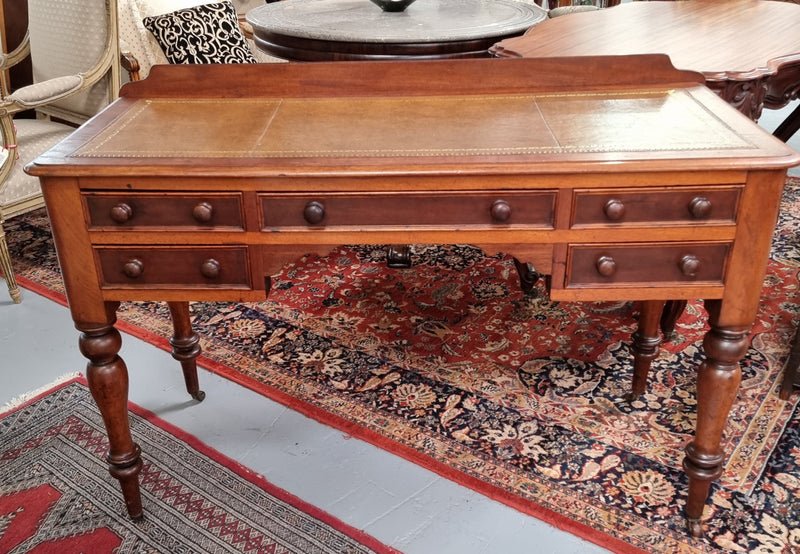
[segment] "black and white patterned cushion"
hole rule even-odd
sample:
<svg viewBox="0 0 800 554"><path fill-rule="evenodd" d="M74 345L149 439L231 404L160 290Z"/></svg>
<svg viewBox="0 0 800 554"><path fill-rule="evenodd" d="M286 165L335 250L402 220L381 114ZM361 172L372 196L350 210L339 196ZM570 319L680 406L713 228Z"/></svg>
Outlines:
<svg viewBox="0 0 800 554"><path fill-rule="evenodd" d="M143 22L146 28L153 34L171 64L233 63L255 63L256 61L239 26L235 9L230 0L202 5L156 16L144 18Z"/></svg>

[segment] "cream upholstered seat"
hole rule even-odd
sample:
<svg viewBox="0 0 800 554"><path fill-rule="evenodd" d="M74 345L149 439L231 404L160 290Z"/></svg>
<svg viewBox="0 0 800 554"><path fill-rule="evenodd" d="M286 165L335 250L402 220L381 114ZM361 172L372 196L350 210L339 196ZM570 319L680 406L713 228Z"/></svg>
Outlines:
<svg viewBox="0 0 800 554"><path fill-rule="evenodd" d="M118 11L120 46L122 54L123 66L127 71L129 80L146 79L152 66L171 63L153 33L146 28L144 22L145 18L156 16L218 3L223 0L118 0ZM263 4L265 0L230 0L236 13L242 15L240 23L244 26L243 15L246 11ZM259 51L245 31L245 38L250 52L257 62L273 62L284 61Z"/></svg>
<svg viewBox="0 0 800 554"><path fill-rule="evenodd" d="M116 31L116 0L82 0L78 2L54 2L50 0L28 0L28 32L22 44L12 52L0 56L0 72L30 57L34 84L4 94L0 102L0 129L2 133L3 149L0 170L0 265L14 303L22 299L15 279L2 225L6 219L44 205L38 180L24 173L23 168L31 160L71 133L79 125L95 114L117 96L120 80L118 41ZM28 110L36 110L37 119L14 119L15 115Z"/></svg>

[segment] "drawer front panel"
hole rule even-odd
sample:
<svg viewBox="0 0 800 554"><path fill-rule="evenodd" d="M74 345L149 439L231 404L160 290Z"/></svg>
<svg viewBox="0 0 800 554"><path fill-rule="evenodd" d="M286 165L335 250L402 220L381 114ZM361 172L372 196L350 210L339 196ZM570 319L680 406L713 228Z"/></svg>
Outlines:
<svg viewBox="0 0 800 554"><path fill-rule="evenodd" d="M170 248L138 247L110 248L98 247L96 252L104 286L114 286L155 287L167 285L176 286L195 286L218 287L223 286L250 287L247 252L247 247L216 247Z"/></svg>
<svg viewBox="0 0 800 554"><path fill-rule="evenodd" d="M574 245L569 248L566 287L577 286L659 283L706 283L723 284L725 261L730 248L729 243L686 243L688 244L618 245Z"/></svg>
<svg viewBox="0 0 800 554"><path fill-rule="evenodd" d="M554 191L528 192L501 192L496 193L420 194L410 193L391 195L325 194L316 196L302 195L260 195L264 229L277 229L283 227L352 227L485 225L489 224L549 229L553 227L555 196Z"/></svg>
<svg viewBox="0 0 800 554"><path fill-rule="evenodd" d="M210 228L230 230L243 230L242 202L240 194L138 194L133 195L94 193L84 195L91 227L155 227Z"/></svg>
<svg viewBox="0 0 800 554"><path fill-rule="evenodd" d="M603 225L632 225L657 222L674 223L734 223L736 215L736 209L740 193L741 186L710 190L699 189L684 189L664 191L632 191L628 190L610 191L575 191L575 206L572 227Z"/></svg>

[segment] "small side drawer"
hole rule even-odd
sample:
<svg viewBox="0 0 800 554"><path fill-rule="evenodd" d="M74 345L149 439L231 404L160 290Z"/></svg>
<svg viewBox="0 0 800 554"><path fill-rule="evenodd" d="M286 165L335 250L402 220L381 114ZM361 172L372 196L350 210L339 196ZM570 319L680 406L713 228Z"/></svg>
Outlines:
<svg viewBox="0 0 800 554"><path fill-rule="evenodd" d="M185 248L149 247L134 247L96 248L96 253L102 274L101 278L104 286L157 287L161 286L218 287L250 287L247 247L205 247Z"/></svg>
<svg viewBox="0 0 800 554"><path fill-rule="evenodd" d="M241 194L148 193L144 194L94 193L84 193L90 227L109 227L116 228L139 227L178 227L195 229L200 228L209 228L231 230L244 230Z"/></svg>
<svg viewBox="0 0 800 554"><path fill-rule="evenodd" d="M725 263L730 247L730 243L702 243L668 244L653 244L621 245L573 245L569 248L566 283L567 287L603 285L663 283L723 283Z"/></svg>
<svg viewBox="0 0 800 554"><path fill-rule="evenodd" d="M260 195L264 230L287 228L327 227L444 226L492 225L523 226L529 228L553 228L555 193L551 191L522 192L518 191L501 191L490 193L479 193L467 191L450 193L409 193L364 195L360 194L324 194L314 195L302 194Z"/></svg>
<svg viewBox="0 0 800 554"><path fill-rule="evenodd" d="M620 226L662 222L667 223L731 223L735 221L737 205L741 189L738 185L729 187L708 189L698 188L688 188L664 190L580 190L575 192L574 214L572 224L573 228L603 225L601 226L616 225Z"/></svg>

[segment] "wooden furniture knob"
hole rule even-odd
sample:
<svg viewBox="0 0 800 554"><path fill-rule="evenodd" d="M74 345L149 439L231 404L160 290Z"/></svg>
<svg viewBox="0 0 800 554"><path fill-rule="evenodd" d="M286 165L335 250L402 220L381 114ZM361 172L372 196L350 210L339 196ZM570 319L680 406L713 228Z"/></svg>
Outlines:
<svg viewBox="0 0 800 554"><path fill-rule="evenodd" d="M111 208L110 215L111 219L118 224L122 224L128 222L132 218L133 214L133 210L128 204L124 203L120 203Z"/></svg>
<svg viewBox="0 0 800 554"><path fill-rule="evenodd" d="M206 223L210 222L214 214L214 210L212 205L207 202L200 202L193 208L192 213L193 218L199 223Z"/></svg>
<svg viewBox="0 0 800 554"><path fill-rule="evenodd" d="M498 199L493 202L490 208L490 214L494 222L504 223L509 221L512 213L511 207L506 200Z"/></svg>
<svg viewBox="0 0 800 554"><path fill-rule="evenodd" d="M615 274L617 269L617 265L612 256L604 255L599 257L596 261L596 266L598 273L605 277L610 277Z"/></svg>
<svg viewBox="0 0 800 554"><path fill-rule="evenodd" d="M201 275L206 278L211 279L217 278L220 274L221 270L221 265L217 260L213 259L207 259L202 263L200 267L200 271Z"/></svg>
<svg viewBox="0 0 800 554"><path fill-rule="evenodd" d="M303 214L304 218L308 223L314 225L319 224L325 219L325 209L322 203L315 201L310 201L305 207Z"/></svg>
<svg viewBox="0 0 800 554"><path fill-rule="evenodd" d="M698 271L700 266L700 260L696 256L691 254L686 254L688 255L683 256L678 263L678 266L682 274L686 277L692 278L696 277Z"/></svg>
<svg viewBox="0 0 800 554"><path fill-rule="evenodd" d="M615 221L620 219L624 216L625 212L625 207L624 203L620 200L616 199L610 199L604 204L603 210L607 218Z"/></svg>
<svg viewBox="0 0 800 554"><path fill-rule="evenodd" d="M142 261L136 258L127 260L123 267L123 273L128 277L132 279L139 278L143 274L144 270L144 265Z"/></svg>
<svg viewBox="0 0 800 554"><path fill-rule="evenodd" d="M707 217L711 214L712 204L710 200L699 195L691 200L688 207L690 214L697 219L702 219Z"/></svg>

